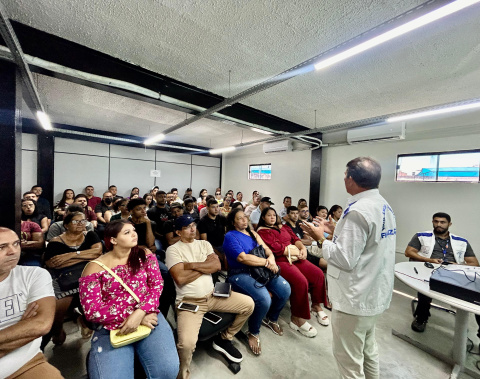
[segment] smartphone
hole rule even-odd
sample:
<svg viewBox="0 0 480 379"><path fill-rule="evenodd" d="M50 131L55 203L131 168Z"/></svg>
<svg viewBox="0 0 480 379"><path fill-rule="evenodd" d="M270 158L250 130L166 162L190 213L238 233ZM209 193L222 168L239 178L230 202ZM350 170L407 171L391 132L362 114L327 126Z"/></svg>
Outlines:
<svg viewBox="0 0 480 379"><path fill-rule="evenodd" d="M222 317L218 316L218 315L211 312L206 312L204 315L204 319L205 319L213 324L218 324L222 319Z"/></svg>
<svg viewBox="0 0 480 379"><path fill-rule="evenodd" d="M194 313L198 311L199 307L198 305L191 304L182 302L178 305L178 309L192 312Z"/></svg>

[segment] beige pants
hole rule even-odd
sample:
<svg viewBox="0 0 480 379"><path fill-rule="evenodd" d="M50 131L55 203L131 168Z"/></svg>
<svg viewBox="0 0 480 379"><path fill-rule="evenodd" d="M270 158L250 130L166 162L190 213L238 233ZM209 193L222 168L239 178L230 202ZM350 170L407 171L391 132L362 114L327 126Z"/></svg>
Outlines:
<svg viewBox="0 0 480 379"><path fill-rule="evenodd" d="M379 379L379 362L378 347L375 338L375 326L378 315L374 316L357 316L341 312L334 309L332 313L333 353L339 369L341 378L348 379Z"/></svg>
<svg viewBox="0 0 480 379"><path fill-rule="evenodd" d="M231 296L227 298L219 297L215 297L211 294L202 298L184 298L182 302L198 305L200 309L195 313L177 309L177 325L178 341L177 346L180 362L180 368L178 378L190 378L190 372L189 368L198 338L198 334L203 320L203 315L209 311L217 311L238 314L230 327L225 330L222 334L222 339L232 340L234 335L239 331L247 319L252 313L254 309L254 303L251 297L231 291Z"/></svg>
<svg viewBox="0 0 480 379"><path fill-rule="evenodd" d="M46 361L45 356L41 353L39 353L18 370L6 379L41 379L45 378L52 379L63 379L63 377L58 369L51 365Z"/></svg>

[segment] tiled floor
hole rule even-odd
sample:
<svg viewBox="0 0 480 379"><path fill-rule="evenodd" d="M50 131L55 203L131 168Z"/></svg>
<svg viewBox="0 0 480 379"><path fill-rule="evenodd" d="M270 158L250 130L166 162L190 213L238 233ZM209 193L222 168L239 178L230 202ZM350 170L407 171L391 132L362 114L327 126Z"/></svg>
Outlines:
<svg viewBox="0 0 480 379"><path fill-rule="evenodd" d="M262 326L261 339L263 352L260 357L253 356L242 341L235 338L234 342L244 356L240 371L236 376L230 372L223 358L206 344L200 344L195 352L192 365L192 378L220 379L235 378L261 379L266 378L300 378L304 379L315 378L329 379L338 377L338 372L331 348L332 335L330 327L322 327L312 319L311 323L318 329L318 335L311 339L302 336L288 327L289 308L285 307L279 320L286 333L281 337L275 335L268 329ZM390 309L384 313L377 323L377 337L380 353L381 378L431 378L440 379L449 377L452 367L391 334L393 328L418 340L431 343L435 347L448 349L453 335L454 316L441 311L433 311L425 334L419 334L410 330L411 317L410 299L398 294L394 294ZM68 335L65 345L53 348L51 342L47 347L46 354L50 362L60 369L66 379L86 378L85 359L91 342L82 339L76 325L72 322L64 324ZM469 335L476 344L474 351L478 353L478 339L476 335L476 325L473 315L471 315ZM394 287L399 291L414 295L410 289L397 281ZM467 358L468 363L471 368L480 357L469 354ZM463 374L459 377L465 379L471 377Z"/></svg>

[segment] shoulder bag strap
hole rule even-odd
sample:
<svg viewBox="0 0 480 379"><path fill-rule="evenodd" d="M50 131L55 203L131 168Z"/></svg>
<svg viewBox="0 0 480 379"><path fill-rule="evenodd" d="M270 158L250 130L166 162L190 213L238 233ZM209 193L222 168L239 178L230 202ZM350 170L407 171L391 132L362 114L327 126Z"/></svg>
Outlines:
<svg viewBox="0 0 480 379"><path fill-rule="evenodd" d="M103 268L117 280L130 294L137 302L138 303L140 303L140 300L136 294L124 283L122 279L109 268L101 262L96 260L93 260L92 263L95 263L99 265Z"/></svg>

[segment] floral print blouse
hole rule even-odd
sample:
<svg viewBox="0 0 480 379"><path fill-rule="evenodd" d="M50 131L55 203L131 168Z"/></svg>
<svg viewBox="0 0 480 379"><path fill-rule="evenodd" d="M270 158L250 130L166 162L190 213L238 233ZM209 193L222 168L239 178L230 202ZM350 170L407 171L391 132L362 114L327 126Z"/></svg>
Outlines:
<svg viewBox="0 0 480 379"><path fill-rule="evenodd" d="M159 268L157 259L155 255L151 254L146 256L146 262L141 265L139 270L134 276L127 265L121 265L111 268L137 296L140 300L139 304L122 285L105 270L83 277L79 278L79 286L80 300L84 310L87 320L96 323L100 323L108 330L118 329L122 322L137 309L141 309L147 313L158 313L159 299L163 289L163 281Z"/></svg>

